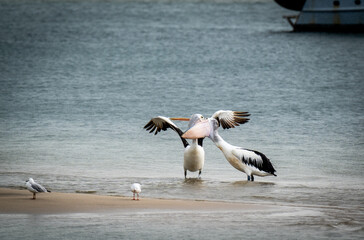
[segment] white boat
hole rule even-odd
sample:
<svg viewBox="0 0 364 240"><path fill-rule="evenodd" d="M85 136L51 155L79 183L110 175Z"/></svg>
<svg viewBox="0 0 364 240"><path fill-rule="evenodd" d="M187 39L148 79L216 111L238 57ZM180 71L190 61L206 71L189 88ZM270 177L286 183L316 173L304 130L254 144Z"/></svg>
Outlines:
<svg viewBox="0 0 364 240"><path fill-rule="evenodd" d="M273 0L284 8L296 11L300 11L298 15L284 16L292 26L294 31L327 31L364 32L364 0L288 0Z"/></svg>

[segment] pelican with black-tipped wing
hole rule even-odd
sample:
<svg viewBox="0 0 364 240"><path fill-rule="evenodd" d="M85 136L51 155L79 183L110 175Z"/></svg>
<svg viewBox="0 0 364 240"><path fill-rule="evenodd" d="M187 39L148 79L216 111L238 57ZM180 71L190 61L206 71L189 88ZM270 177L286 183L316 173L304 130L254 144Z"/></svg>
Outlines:
<svg viewBox="0 0 364 240"><path fill-rule="evenodd" d="M182 138L191 139L209 137L222 152L227 160L234 168L247 174L248 181L254 181L254 175L263 177L264 176L272 175L276 176L274 167L268 158L264 154L254 150L245 149L240 147L234 146L225 141L218 133L218 128L224 124L219 118L214 118L212 117L201 122L197 124L182 135Z"/></svg>

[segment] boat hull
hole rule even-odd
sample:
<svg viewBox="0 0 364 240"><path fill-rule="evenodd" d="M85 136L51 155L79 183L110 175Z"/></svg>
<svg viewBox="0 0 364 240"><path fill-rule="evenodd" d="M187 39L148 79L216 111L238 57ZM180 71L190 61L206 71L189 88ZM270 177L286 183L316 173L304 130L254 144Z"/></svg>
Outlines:
<svg viewBox="0 0 364 240"><path fill-rule="evenodd" d="M286 17L289 21L295 31L319 31L364 32L364 1L362 2L358 0L346 1L318 0L307 0L299 14L296 16L292 16ZM295 22L291 20L295 18Z"/></svg>
<svg viewBox="0 0 364 240"><path fill-rule="evenodd" d="M290 10L298 11L302 10L303 7L306 0L298 0L294 1L290 0L273 0L281 6Z"/></svg>

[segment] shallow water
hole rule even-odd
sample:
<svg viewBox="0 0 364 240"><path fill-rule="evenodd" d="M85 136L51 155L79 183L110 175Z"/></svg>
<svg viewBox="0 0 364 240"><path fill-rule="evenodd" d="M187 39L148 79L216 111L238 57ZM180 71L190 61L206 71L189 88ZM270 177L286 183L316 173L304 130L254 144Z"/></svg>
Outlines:
<svg viewBox="0 0 364 240"><path fill-rule="evenodd" d="M60 239L69 238L73 239L88 238L98 238L105 237L113 239L173 239L177 238L188 239L230 239L234 238L243 239L253 237L263 239L267 238L274 239L290 238L299 239L348 239L359 239L362 235L362 230L359 223L349 218L338 219L337 216L328 216L325 209L286 207L277 206L275 210L249 211L218 211L214 212L194 211L162 211L155 212L151 211L98 214L34 215L3 215L8 221L1 225L6 227L8 235L1 235L12 239L19 236L19 232L23 230L22 237L31 238L36 234L42 239ZM37 230L31 229L36 226Z"/></svg>
<svg viewBox="0 0 364 240"><path fill-rule="evenodd" d="M141 238L148 238L152 229L154 238L183 236L187 238L205 238L216 236L220 238L233 238L242 235L278 239L282 237L304 239L360 238L363 233L363 208L364 130L364 71L362 67L364 53L363 34L292 33L290 27L280 16L290 14L272 1L243 1L239 3L187 2L174 2L72 1L68 2L22 1L0 1L0 165L1 187L23 188L25 179L32 177L53 191L93 193L111 195L130 195L129 188L131 183L137 181L143 184L143 197L153 197L266 203L281 206L285 210L244 214L236 213L153 213L140 212L130 223L131 213L96 216L91 215L34 216L8 215L2 222L19 224L12 233L14 238L23 238L34 231L28 223L50 228L48 233L63 237L61 229L67 229L67 234L86 238L108 225L113 226L100 232L114 238L120 236L130 239L137 231ZM235 145L260 151L270 158L277 171L277 177L256 178L256 182L246 182L246 176L232 168L209 139L205 139L206 160L201 180L195 179L198 173L188 173L191 179L183 180L183 145L173 131L166 131L155 136L146 132L143 127L153 116L186 117L198 112L208 117L221 108L251 112L251 122L233 129L219 131L225 140ZM180 226L189 229L197 224L198 228L187 233ZM67 221L77 222L77 227L67 226ZM178 123L184 131L187 127L187 123ZM211 231L202 237L200 229ZM171 227L166 229L163 224L171 221ZM8 227L0 233L6 236Z"/></svg>

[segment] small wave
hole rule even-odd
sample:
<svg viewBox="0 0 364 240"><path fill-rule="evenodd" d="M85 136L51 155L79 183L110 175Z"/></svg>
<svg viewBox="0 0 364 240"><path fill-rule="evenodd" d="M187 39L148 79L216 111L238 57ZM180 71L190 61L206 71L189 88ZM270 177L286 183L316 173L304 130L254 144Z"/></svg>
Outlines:
<svg viewBox="0 0 364 240"><path fill-rule="evenodd" d="M98 192L94 190L78 190L74 192L77 192L75 193L89 194L95 194Z"/></svg>
<svg viewBox="0 0 364 240"><path fill-rule="evenodd" d="M353 219L349 219L345 221L344 221L334 224L330 224L331 227L341 230L345 231L354 232L358 232L363 230L364 229L360 222L356 221Z"/></svg>
<svg viewBox="0 0 364 240"><path fill-rule="evenodd" d="M261 200L270 201L277 200L277 198L271 196L265 195L267 196L260 196L256 195L254 196L250 196L254 199Z"/></svg>

